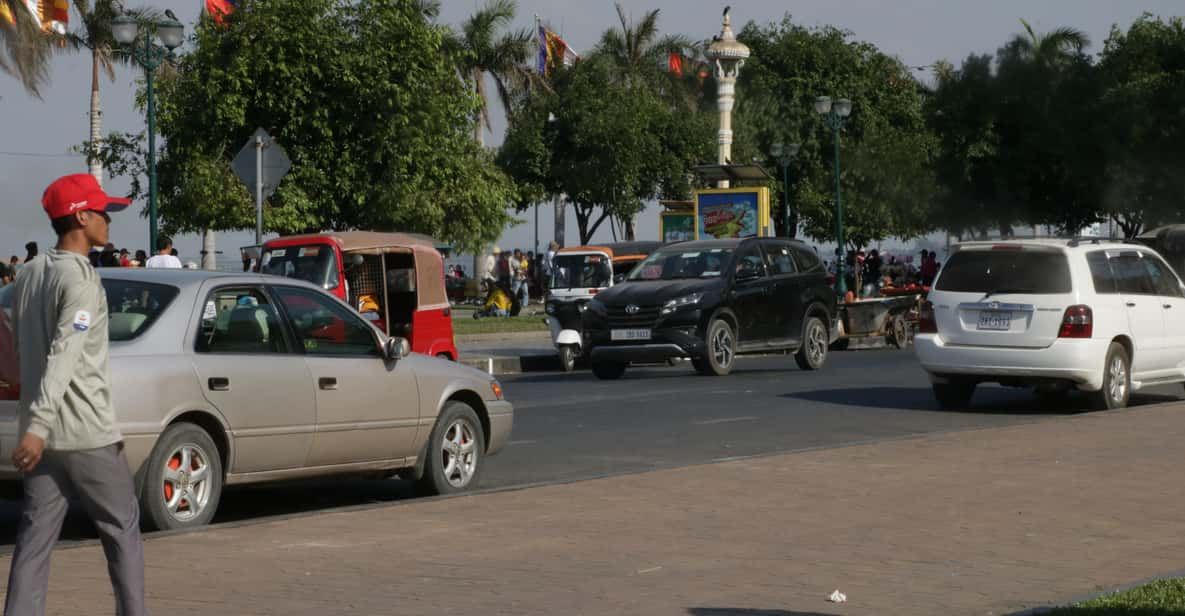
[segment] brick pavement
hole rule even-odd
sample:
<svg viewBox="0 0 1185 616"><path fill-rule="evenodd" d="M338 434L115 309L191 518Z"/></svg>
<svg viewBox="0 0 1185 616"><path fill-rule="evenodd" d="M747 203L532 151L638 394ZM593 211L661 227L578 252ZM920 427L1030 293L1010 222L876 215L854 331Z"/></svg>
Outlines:
<svg viewBox="0 0 1185 616"><path fill-rule="evenodd" d="M1185 542L1180 535L1185 496L1179 476L1185 432L1185 404L1079 416L1026 425L733 461L569 484L339 512L155 538L147 541L149 603L156 614L645 614L690 616L848 614L1002 614L1185 568ZM103 613L111 603L101 549L92 546L55 551L49 613L65 615ZM824 599L835 588L848 594L849 603L832 605Z"/></svg>

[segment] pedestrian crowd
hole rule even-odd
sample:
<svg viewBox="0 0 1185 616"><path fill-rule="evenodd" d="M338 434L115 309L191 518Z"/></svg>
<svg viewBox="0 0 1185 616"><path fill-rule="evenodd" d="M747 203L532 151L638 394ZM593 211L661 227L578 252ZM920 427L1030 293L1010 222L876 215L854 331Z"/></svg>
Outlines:
<svg viewBox="0 0 1185 616"><path fill-rule="evenodd" d="M180 259L171 239L166 236L158 239L158 252L149 258L144 250L136 250L134 255L125 248L117 250L114 244L110 242L105 243L104 248L91 248L86 257L92 267L99 268L113 267L132 268L142 267L148 268L195 269L199 266L194 262L183 263ZM0 287L14 282L20 269L39 255L39 248L37 242L29 242L25 245L26 255L23 261L16 255L11 256L7 263L0 262Z"/></svg>
<svg viewBox="0 0 1185 616"><path fill-rule="evenodd" d="M545 295L555 253L560 248L557 242L551 242L546 253L519 250L503 251L495 245L485 259L484 275L480 283L483 298L482 309L475 312L474 318L514 316L534 298L541 298Z"/></svg>
<svg viewBox="0 0 1185 616"><path fill-rule="evenodd" d="M936 252L922 249L919 261L912 255L892 255L873 249L866 253L862 250L849 250L845 262L845 281L851 296L848 300L863 297L876 297L882 289L919 287L928 288L936 278L940 267ZM833 277L837 275L834 261L828 263L828 270Z"/></svg>

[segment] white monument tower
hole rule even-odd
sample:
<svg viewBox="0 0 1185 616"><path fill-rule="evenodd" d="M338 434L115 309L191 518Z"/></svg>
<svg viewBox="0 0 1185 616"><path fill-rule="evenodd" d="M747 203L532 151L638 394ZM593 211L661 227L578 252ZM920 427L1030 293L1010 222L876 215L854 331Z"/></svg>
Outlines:
<svg viewBox="0 0 1185 616"><path fill-rule="evenodd" d="M745 61L751 54L750 49L736 39L731 27L730 14L730 7L726 7L723 12L723 29L721 34L713 39L705 54L712 63L718 89L718 107L720 114L720 125L718 133L718 165L731 164L731 146L733 138L732 125L732 113L735 103L735 88L738 75ZM728 188L730 183L726 180L718 182L718 188Z"/></svg>

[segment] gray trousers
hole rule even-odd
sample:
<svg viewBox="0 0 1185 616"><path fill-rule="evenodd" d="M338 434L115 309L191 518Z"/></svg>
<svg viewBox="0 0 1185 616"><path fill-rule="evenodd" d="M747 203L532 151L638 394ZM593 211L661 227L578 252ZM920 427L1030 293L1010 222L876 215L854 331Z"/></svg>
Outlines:
<svg viewBox="0 0 1185 616"><path fill-rule="evenodd" d="M37 467L23 479L24 501L11 565L4 616L42 616L45 612L49 579L51 551L59 536L71 496L77 498L95 524L105 553L116 602L116 614L120 616L140 616L146 614L144 598L144 553L139 528L139 509L135 494L134 483L121 443L97 449L74 451L46 451Z"/></svg>

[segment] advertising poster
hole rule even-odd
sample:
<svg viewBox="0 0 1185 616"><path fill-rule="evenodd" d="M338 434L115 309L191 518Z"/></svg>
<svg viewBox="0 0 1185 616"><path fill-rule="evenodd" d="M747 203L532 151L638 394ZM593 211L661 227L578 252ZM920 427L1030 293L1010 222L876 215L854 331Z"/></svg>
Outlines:
<svg viewBox="0 0 1185 616"><path fill-rule="evenodd" d="M769 235L768 204L768 190L764 188L747 188L722 190L702 191L696 193L696 207L698 234L699 239L749 238Z"/></svg>
<svg viewBox="0 0 1185 616"><path fill-rule="evenodd" d="M661 241L668 243L675 242L688 241L696 239L696 218L694 212L689 211L685 212L664 212L661 216Z"/></svg>

